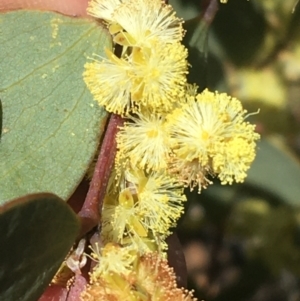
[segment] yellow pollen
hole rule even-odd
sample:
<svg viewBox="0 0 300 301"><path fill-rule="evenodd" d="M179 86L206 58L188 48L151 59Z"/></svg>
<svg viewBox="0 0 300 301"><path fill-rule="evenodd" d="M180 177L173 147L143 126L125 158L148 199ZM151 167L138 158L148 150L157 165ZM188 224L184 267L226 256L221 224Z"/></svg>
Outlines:
<svg viewBox="0 0 300 301"><path fill-rule="evenodd" d="M230 122L231 120L231 119L228 113L224 113L224 115L223 113L221 118L223 122Z"/></svg>
<svg viewBox="0 0 300 301"><path fill-rule="evenodd" d="M145 33L145 37L149 36L151 33L151 31L150 30L146 30Z"/></svg>
<svg viewBox="0 0 300 301"><path fill-rule="evenodd" d="M150 138L156 138L158 135L158 131L154 129L147 131L147 136Z"/></svg>
<svg viewBox="0 0 300 301"><path fill-rule="evenodd" d="M209 138L209 133L207 131L203 131L201 135L201 138L204 140L208 140Z"/></svg>
<svg viewBox="0 0 300 301"><path fill-rule="evenodd" d="M155 69L153 69L150 76L149 77L153 79L160 78L158 77L162 74L161 73L156 67Z"/></svg>

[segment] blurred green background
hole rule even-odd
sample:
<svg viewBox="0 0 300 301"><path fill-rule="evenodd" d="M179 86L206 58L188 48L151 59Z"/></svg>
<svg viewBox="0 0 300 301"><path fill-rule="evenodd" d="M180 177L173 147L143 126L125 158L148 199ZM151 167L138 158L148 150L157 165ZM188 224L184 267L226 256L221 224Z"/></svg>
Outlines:
<svg viewBox="0 0 300 301"><path fill-rule="evenodd" d="M277 301L300 301L300 167L299 163L300 147L300 7L299 0L228 0L228 4L221 4L216 1L194 0L173 0L169 3L173 5L178 15L186 20L185 24L187 31L185 43L189 50L191 67L189 80L198 84L203 89L218 90L239 98L250 113L259 111L259 114L250 115L248 119L257 125L257 131L263 136L257 147L257 157L244 184L229 186L221 186L217 181L199 195L195 192L187 192L190 201L187 211L178 228L178 233L184 247L189 275L189 288L193 288L199 300L216 301ZM218 9L215 15L216 5Z"/></svg>

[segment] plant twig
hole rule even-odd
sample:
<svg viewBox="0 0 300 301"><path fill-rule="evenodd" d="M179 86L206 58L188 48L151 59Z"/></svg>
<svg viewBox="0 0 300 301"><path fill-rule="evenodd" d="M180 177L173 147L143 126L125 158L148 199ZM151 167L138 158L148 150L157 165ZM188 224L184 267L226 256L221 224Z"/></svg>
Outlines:
<svg viewBox="0 0 300 301"><path fill-rule="evenodd" d="M82 224L81 232L80 237L88 232L100 223L103 201L106 191L107 186L109 179L113 166L116 153L116 136L118 129L123 123L123 119L119 115L111 114L102 144L88 192L83 205L78 215L81 220Z"/></svg>

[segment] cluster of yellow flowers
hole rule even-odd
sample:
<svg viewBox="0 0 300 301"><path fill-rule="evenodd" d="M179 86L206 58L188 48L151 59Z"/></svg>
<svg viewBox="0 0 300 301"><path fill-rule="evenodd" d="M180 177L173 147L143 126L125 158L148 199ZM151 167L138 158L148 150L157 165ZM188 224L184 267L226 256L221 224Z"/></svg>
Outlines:
<svg viewBox="0 0 300 301"><path fill-rule="evenodd" d="M255 142L260 136L254 132L254 126L245 121L247 114L238 100L227 95L205 91L198 93L196 85L187 84L186 77L188 71L187 50L181 43L184 33L182 20L176 16L171 6L160 0L92 0L88 7L88 13L92 16L103 20L112 36L114 45L122 50L118 56L106 48L106 57L96 57L85 65L84 80L96 100L110 112L121 115L126 119L124 126L120 129L117 138L118 151L115 162L115 168L109 183L102 213L101 248L97 245L93 246L93 255L97 262L91 277L91 283L82 295L82 300L193 300L191 294L176 287L174 272L168 267L164 252L167 247L165 240L182 213L186 199L183 193L184 187L197 188L199 192L210 183L209 177L217 176L223 184L243 181L249 167L255 156Z"/></svg>
<svg viewBox="0 0 300 301"><path fill-rule="evenodd" d="M166 259L160 257L158 253L148 253L140 256L135 249L128 247L123 247L108 243L102 250L99 266L95 268L91 276L90 284L87 290L84 291L81 296L82 300L89 300L97 301L101 300L116 301L146 301L150 300L157 301L196 301L191 292L177 287L175 275L173 269L169 267ZM99 256L95 256L97 260Z"/></svg>

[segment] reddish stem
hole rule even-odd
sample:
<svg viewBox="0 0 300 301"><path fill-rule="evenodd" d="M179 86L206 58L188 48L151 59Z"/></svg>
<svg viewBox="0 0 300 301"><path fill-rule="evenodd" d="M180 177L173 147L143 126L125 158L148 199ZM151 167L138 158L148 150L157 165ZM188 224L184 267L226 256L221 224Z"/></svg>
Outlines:
<svg viewBox="0 0 300 301"><path fill-rule="evenodd" d="M102 209L103 201L106 191L107 186L109 179L113 166L116 153L116 136L119 127L123 125L123 119L118 115L112 114L110 118L101 147L101 149L98 157L93 175L86 198L82 207L78 214L81 220L82 224L81 232L80 237L87 233L93 228L99 224L101 216L100 213Z"/></svg>
<svg viewBox="0 0 300 301"><path fill-rule="evenodd" d="M83 275L79 274L75 274L75 277L73 285L71 287L67 297L66 301L77 301L82 300L80 296L81 294L85 289L87 285L87 281L85 277Z"/></svg>
<svg viewBox="0 0 300 301"><path fill-rule="evenodd" d="M209 26L211 24L217 12L219 7L218 2L217 0L207 0L209 1L205 1L203 5L203 9L204 13L203 14L203 18Z"/></svg>
<svg viewBox="0 0 300 301"><path fill-rule="evenodd" d="M208 24L211 24L218 10L219 6L217 0L211 0L211 1L205 12L204 17L204 18Z"/></svg>

